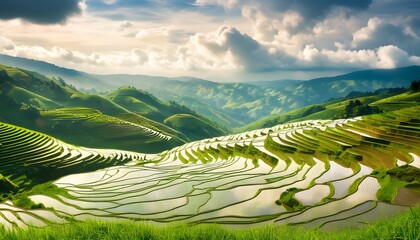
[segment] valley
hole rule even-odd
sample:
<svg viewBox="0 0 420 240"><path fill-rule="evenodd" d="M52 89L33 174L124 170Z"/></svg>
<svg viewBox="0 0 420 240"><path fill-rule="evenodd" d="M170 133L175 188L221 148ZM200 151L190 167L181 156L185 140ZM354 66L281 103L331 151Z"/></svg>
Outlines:
<svg viewBox="0 0 420 240"><path fill-rule="evenodd" d="M0 240L341 240L420 240L420 47L420 2L416 0L319 1L253 0L70 0L0 1Z"/></svg>
<svg viewBox="0 0 420 240"><path fill-rule="evenodd" d="M232 227L263 227L271 224L303 227L307 229L317 228L327 231L351 227L359 229L360 223L392 218L418 205L420 200L419 178L420 174L420 96L417 89L400 87L375 89L367 92L354 91L319 104L309 105L281 114L273 114L252 123L233 129L218 122L216 118L208 118L173 100L165 101L143 90L130 86L124 86L102 93L84 93L61 78L47 76L17 68L1 66L0 101L0 183L1 189L0 222L5 229L29 229L54 225L88 224L92 221L115 220L145 221L155 224L181 223L190 225L215 224Z"/></svg>

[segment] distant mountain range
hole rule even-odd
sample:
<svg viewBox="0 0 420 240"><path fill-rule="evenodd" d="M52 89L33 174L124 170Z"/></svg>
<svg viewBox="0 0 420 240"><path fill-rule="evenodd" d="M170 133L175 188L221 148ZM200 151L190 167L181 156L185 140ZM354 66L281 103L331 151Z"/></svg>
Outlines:
<svg viewBox="0 0 420 240"><path fill-rule="evenodd" d="M392 69L379 69L360 71L338 76L320 78L304 81L293 80L265 81L249 83L217 83L201 79L185 77L181 78L173 78L138 75L117 74L113 75L100 75L90 74L75 70L59 67L52 64L34 60L0 55L0 63L39 72L45 75L59 77L80 90L87 92L101 92L125 86L130 86L145 90L166 101L174 101L191 109L215 122L233 129L253 122L264 117L286 113L294 109L314 104L320 104L331 99L342 97L354 91L364 92L373 91L384 88L408 87L412 81L420 79L420 66L414 66Z"/></svg>

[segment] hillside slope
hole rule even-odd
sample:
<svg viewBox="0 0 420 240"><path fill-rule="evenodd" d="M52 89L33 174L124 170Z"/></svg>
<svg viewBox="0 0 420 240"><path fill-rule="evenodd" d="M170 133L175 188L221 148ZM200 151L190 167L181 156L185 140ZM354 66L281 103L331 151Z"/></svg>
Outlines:
<svg viewBox="0 0 420 240"><path fill-rule="evenodd" d="M305 121L189 143L155 155L146 155L137 160L137 166L119 166L100 170L95 172L69 175L54 181L55 191L32 190L28 197L34 204L44 206L43 210L23 209L8 202L0 204L0 222L11 228L19 228L27 224L38 226L46 224L67 222L68 216L75 220L119 218L118 219L155 221L160 223L183 222L194 224L209 223L236 225L281 224L304 225L308 227L334 228L339 227L354 227L376 219L386 218L418 204L420 200L420 118L420 107L412 107L387 113L349 119ZM24 150L19 149L20 136L12 133L8 137L8 151L0 151L0 156L10 157L16 154L27 155L26 163L39 162ZM27 218L13 218L17 213L31 216L39 220L33 223ZM34 152L40 154L35 147Z"/></svg>
<svg viewBox="0 0 420 240"><path fill-rule="evenodd" d="M223 132L219 129L212 125L193 115L187 114L174 114L164 120L164 123L169 126L182 132L186 133L190 140L195 141L193 140L198 140L202 139L202 136L223 136Z"/></svg>
<svg viewBox="0 0 420 240"><path fill-rule="evenodd" d="M391 111L401 109L407 107L416 106L420 105L420 95L417 93L413 93L408 90L398 88L396 89L381 89L374 92L362 93L353 93L343 98L335 99L322 104L312 105L296 109L286 113L282 114L273 115L259 119L259 120L237 129L235 131L239 132L274 126L278 124L308 120L324 119L341 118L340 113L342 113L350 101L358 100L363 104L372 107L376 107L381 111Z"/></svg>
<svg viewBox="0 0 420 240"><path fill-rule="evenodd" d="M6 178L16 186L16 190L28 188L70 174L81 172L86 172L117 165L121 165L130 161L143 159L145 154L115 150L109 150L91 149L73 146L47 135L16 126L0 122L0 174ZM4 193L4 189L0 189L0 193Z"/></svg>
<svg viewBox="0 0 420 240"><path fill-rule="evenodd" d="M111 101L98 95L82 93L68 85L64 81L46 77L37 73L15 68L0 65L0 120L6 122L26 127L35 130L44 132L78 145L106 148L116 146L126 150L141 151L149 153L161 151L183 143L187 138L181 133L164 125L138 115L131 112ZM106 127L109 131L97 131Z"/></svg>
<svg viewBox="0 0 420 240"><path fill-rule="evenodd" d="M183 106L181 106L174 102L167 103L136 89L119 89L102 96L98 94L88 94L80 92L60 78L49 78L38 73L16 68L0 65L0 97L3 101L0 105L0 109L8 109L0 113L0 120L50 134L74 144L100 148L109 148L115 141L118 147L126 150L141 151L149 153L161 151L183 143L187 141L223 135L228 131L223 128ZM208 131L202 131L202 137L194 134L190 137L188 132L183 133L178 129L165 125L164 120L175 114L192 114L210 126L212 130ZM140 101L146 101L145 105L150 107L149 112L138 109ZM109 127L109 131L98 133L96 129ZM136 131L140 126L148 131ZM99 140L89 138L101 135ZM145 132L156 132L156 134L149 134ZM157 137L164 134L166 137Z"/></svg>
<svg viewBox="0 0 420 240"><path fill-rule="evenodd" d="M112 101L134 113L141 115L145 117L161 123L182 133L186 136L188 141L218 136L227 135L228 130L216 123L207 119L193 111L172 101L168 102L162 101L149 93L133 88L122 88L108 92L105 96ZM167 119L175 115L188 115L194 117L195 121L193 122L201 122L201 124L194 124L187 128L182 127L189 124L189 118L179 118L177 121L181 124L168 124ZM181 122L185 120L185 124Z"/></svg>

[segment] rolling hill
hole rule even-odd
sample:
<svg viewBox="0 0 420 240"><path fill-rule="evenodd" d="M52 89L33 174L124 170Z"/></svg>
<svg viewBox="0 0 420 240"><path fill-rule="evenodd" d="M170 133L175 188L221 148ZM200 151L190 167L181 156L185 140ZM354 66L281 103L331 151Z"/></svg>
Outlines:
<svg viewBox="0 0 420 240"><path fill-rule="evenodd" d="M298 108L314 104L320 104L333 98L343 97L354 91L366 92L384 88L409 87L411 81L420 79L420 66L414 66L392 69L377 69L362 71L331 77L326 77L303 81L289 80L283 81L267 81L247 83L218 83L190 77L172 78L152 76L119 74L109 75L95 75L67 69L43 62L0 55L0 63L23 67L51 76L61 77L71 84L79 88L89 89L94 88L98 91L107 91L124 86L132 86L149 92L165 101L175 101L191 109L215 122L230 128L237 128L271 115L282 114Z"/></svg>
<svg viewBox="0 0 420 240"><path fill-rule="evenodd" d="M381 111L391 111L400 109L411 106L416 106L420 105L420 96L418 93L414 93L408 90L399 88L392 89L380 89L373 92L362 93L360 92L351 92L347 97L332 100L322 104L311 105L293 110L283 114L272 115L267 117L262 118L252 123L236 129L237 132L246 131L267 127L271 127L280 124L307 120L326 119L341 118L340 113L342 113L350 101L359 100L362 104L377 108Z"/></svg>
<svg viewBox="0 0 420 240"><path fill-rule="evenodd" d="M108 92L105 96L112 101L120 105L134 113L141 115L147 118L163 124L169 127L177 130L185 135L188 141L201 139L204 137L218 136L225 135L229 130L218 124L207 119L186 107L180 105L173 101L169 102L162 101L149 93L133 88L124 87L113 91ZM174 123L166 120L169 118L177 118L177 124L172 124ZM182 116L187 115L192 117L190 118L179 118L178 115ZM186 128L184 127L192 122L195 123ZM194 121L190 122L192 118Z"/></svg>
<svg viewBox="0 0 420 240"><path fill-rule="evenodd" d="M165 124L171 127L187 134L191 140L197 140L201 139L201 136L216 136L221 134L221 130L216 127L212 124L205 121L193 115L189 114L175 114L163 120Z"/></svg>
<svg viewBox="0 0 420 240"><path fill-rule="evenodd" d="M0 120L6 122L26 127L34 130L41 131L74 144L98 148L109 148L116 147L126 150L150 153L162 151L192 140L224 135L227 131L216 124L192 111L174 102L167 103L135 89L119 89L111 92L107 95L89 94L80 92L60 78L49 78L38 73L16 68L0 65L0 109L5 110L0 112ZM189 132L184 133L164 124L165 119L176 114L192 114L205 124L200 127L208 127L209 131L201 131L201 136L196 133L189 136ZM136 102L145 101L154 111L137 111L138 105L123 100L128 99ZM129 91L134 96L126 96ZM105 128L109 131L97 131Z"/></svg>

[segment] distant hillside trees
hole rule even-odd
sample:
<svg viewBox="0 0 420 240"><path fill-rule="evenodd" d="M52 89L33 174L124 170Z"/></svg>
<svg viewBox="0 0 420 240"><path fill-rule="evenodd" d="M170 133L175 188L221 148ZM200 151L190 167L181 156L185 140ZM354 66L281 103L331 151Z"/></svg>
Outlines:
<svg viewBox="0 0 420 240"><path fill-rule="evenodd" d="M350 118L360 116L373 114L382 112L378 107L374 107L370 106L367 104L363 104L360 100L356 99L357 100L350 100L342 111L341 111L334 116L335 119L346 118Z"/></svg>
<svg viewBox="0 0 420 240"><path fill-rule="evenodd" d="M312 105L302 109L300 112L295 115L286 115L282 118L281 119L279 118L272 119L265 121L263 125L262 126L263 128L272 127L276 125L282 124L291 120L302 118L315 113L322 111L326 109L324 106L320 105Z"/></svg>
<svg viewBox="0 0 420 240"><path fill-rule="evenodd" d="M410 87L411 91L415 92L419 92L420 90L420 80L416 81L411 82L411 83Z"/></svg>

